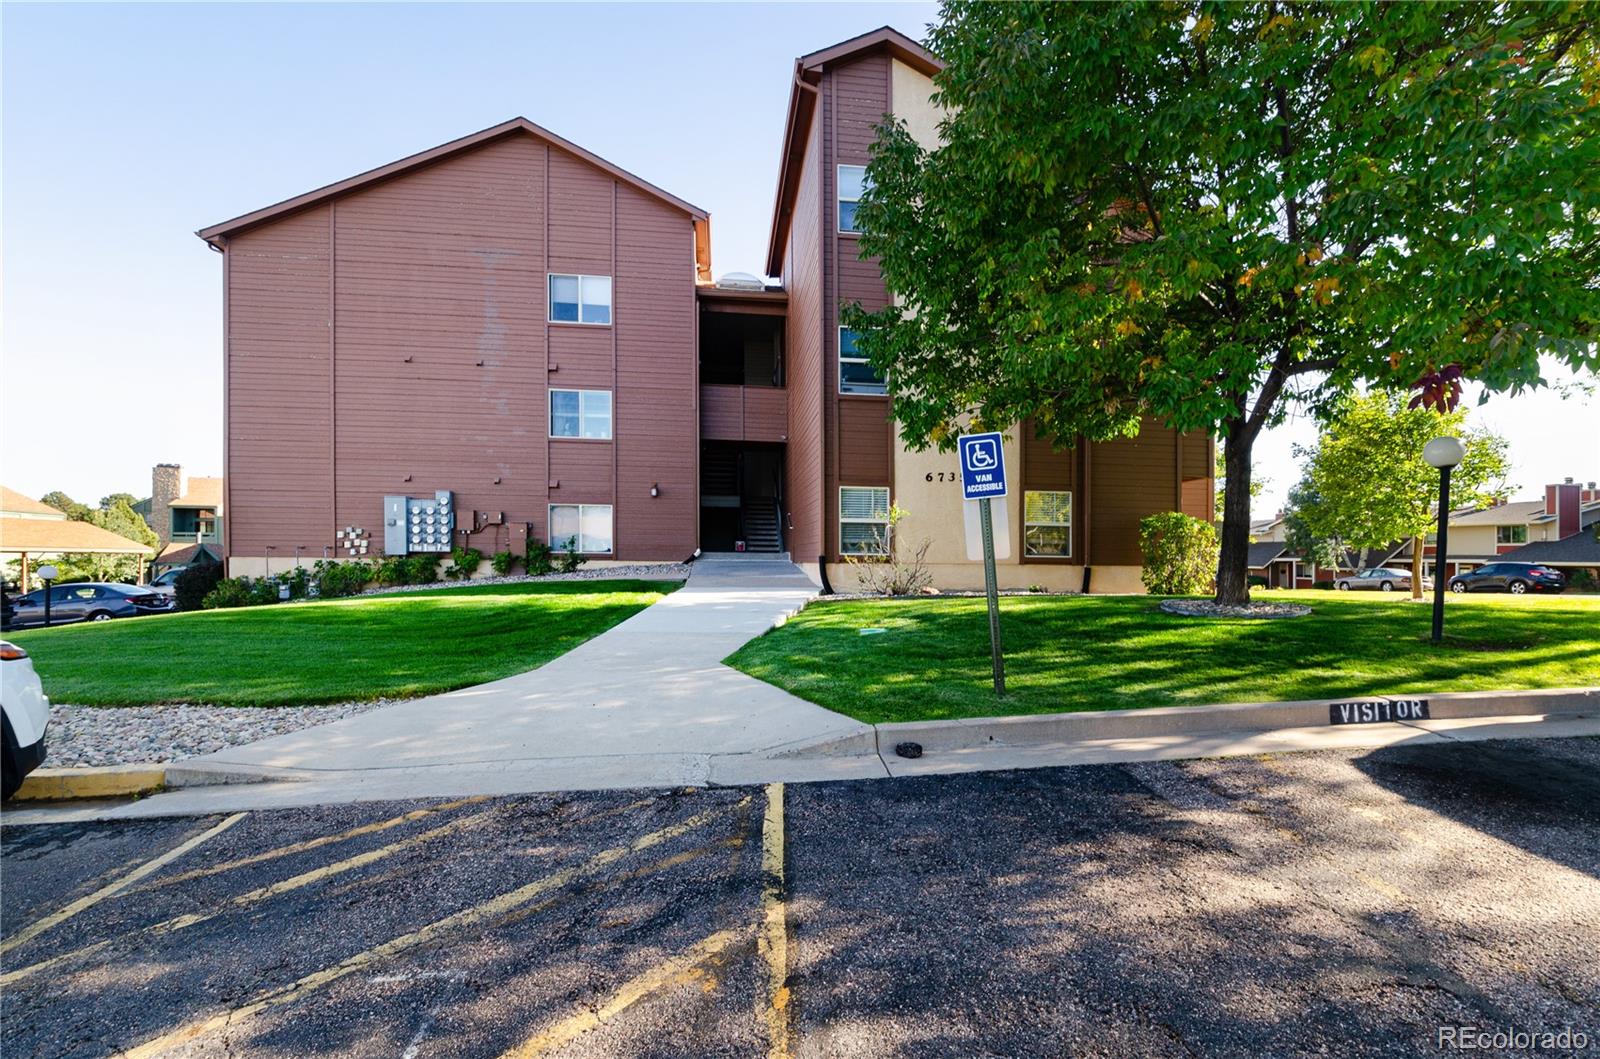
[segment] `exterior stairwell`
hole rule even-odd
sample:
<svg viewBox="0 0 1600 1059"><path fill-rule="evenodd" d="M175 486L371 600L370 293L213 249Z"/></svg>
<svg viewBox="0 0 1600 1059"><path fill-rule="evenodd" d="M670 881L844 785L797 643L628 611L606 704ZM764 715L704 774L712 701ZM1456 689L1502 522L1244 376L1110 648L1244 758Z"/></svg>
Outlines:
<svg viewBox="0 0 1600 1059"><path fill-rule="evenodd" d="M743 511L744 534L747 552L779 553L782 549L779 508L773 497L749 497L744 500Z"/></svg>

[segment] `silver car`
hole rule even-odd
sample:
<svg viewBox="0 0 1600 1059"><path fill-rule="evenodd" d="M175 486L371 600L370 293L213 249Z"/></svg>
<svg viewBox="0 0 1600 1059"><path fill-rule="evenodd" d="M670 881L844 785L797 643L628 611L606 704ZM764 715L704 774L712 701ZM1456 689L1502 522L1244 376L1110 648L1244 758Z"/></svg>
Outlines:
<svg viewBox="0 0 1600 1059"><path fill-rule="evenodd" d="M1336 580L1335 587L1340 590L1378 590L1382 591L1411 590L1412 582L1410 571L1397 568L1380 567L1364 569L1353 575L1343 576ZM1431 590L1433 586L1432 579L1425 576L1422 580L1423 590Z"/></svg>

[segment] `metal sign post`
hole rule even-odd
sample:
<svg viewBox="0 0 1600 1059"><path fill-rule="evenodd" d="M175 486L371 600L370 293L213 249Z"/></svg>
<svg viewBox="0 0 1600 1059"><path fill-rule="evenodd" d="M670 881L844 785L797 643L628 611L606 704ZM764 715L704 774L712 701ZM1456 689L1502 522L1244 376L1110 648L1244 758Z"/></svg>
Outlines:
<svg viewBox="0 0 1600 1059"><path fill-rule="evenodd" d="M998 593L991 500L1006 497L1007 491L1003 455L1003 438L998 432L963 436L958 441L964 499L977 501L981 528L987 605L989 622L994 690L997 697L1005 694L1004 668L998 606Z"/></svg>

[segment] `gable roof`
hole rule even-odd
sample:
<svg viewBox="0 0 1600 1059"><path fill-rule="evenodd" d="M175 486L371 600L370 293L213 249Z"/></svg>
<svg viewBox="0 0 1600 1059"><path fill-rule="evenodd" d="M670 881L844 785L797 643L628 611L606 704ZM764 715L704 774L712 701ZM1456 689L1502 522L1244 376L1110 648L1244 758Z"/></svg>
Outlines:
<svg viewBox="0 0 1600 1059"><path fill-rule="evenodd" d="M770 233L766 270L769 276L780 276L798 187L798 180L822 74L830 66L871 54L886 54L931 77L943 70L946 64L921 44L891 27L885 26L796 59L780 158L779 177Z"/></svg>
<svg viewBox="0 0 1600 1059"><path fill-rule="evenodd" d="M174 542L165 547L153 561L154 566L187 566L201 560L202 554L208 561L220 561L220 554L213 542L205 542L186 545Z"/></svg>
<svg viewBox="0 0 1600 1059"><path fill-rule="evenodd" d="M68 518L66 513L0 484L0 511L10 514L45 516L57 520Z"/></svg>
<svg viewBox="0 0 1600 1059"><path fill-rule="evenodd" d="M1535 562L1555 565L1586 566L1600 566L1600 525L1569 536L1558 541L1545 541L1533 542L1513 550L1493 557L1497 561Z"/></svg>
<svg viewBox="0 0 1600 1059"><path fill-rule="evenodd" d="M140 542L129 539L90 523L71 520L61 521L33 518L0 517L0 554L83 552L122 554L152 554L155 550Z"/></svg>
<svg viewBox="0 0 1600 1059"><path fill-rule="evenodd" d="M1480 509L1459 515L1453 515L1450 520L1450 526L1490 526L1526 524L1544 513L1544 500L1512 502L1496 506Z"/></svg>
<svg viewBox="0 0 1600 1059"><path fill-rule="evenodd" d="M218 250L225 248L228 238L248 229L455 156L501 138L522 134L530 134L576 156L619 180L688 214L695 225L696 256L703 275L709 276L709 215L707 211L675 196L589 151L519 116L480 131L311 191L198 230L196 235Z"/></svg>
<svg viewBox="0 0 1600 1059"><path fill-rule="evenodd" d="M1248 569L1261 569L1285 554L1287 547L1287 542L1271 541L1248 543L1247 563Z"/></svg>
<svg viewBox="0 0 1600 1059"><path fill-rule="evenodd" d="M223 501L223 477L192 477L187 480L185 493L169 503L170 507L219 509Z"/></svg>

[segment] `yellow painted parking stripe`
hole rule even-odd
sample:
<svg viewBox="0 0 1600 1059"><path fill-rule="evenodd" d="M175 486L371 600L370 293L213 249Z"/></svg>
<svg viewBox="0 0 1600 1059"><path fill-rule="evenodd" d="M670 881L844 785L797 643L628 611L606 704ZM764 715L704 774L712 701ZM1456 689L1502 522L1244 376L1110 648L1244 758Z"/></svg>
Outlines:
<svg viewBox="0 0 1600 1059"><path fill-rule="evenodd" d="M493 811L466 816L401 840L236 896L212 911L186 914L94 943L0 975L0 985L6 985L46 969L90 955L126 938L169 934L213 919L232 909L244 907L279 894L302 888L315 882L365 866L411 847L461 829L486 822Z"/></svg>
<svg viewBox="0 0 1600 1059"><path fill-rule="evenodd" d="M250 1017L262 1011L288 1003L380 961L425 944L450 931L481 925L532 901L540 895L596 873L628 855L654 847L705 825L726 811L720 807L650 833L629 844L604 850L579 864L446 917L350 957L337 964L304 977L284 987L265 992L240 1007L183 1026L123 1053L126 1059L147 1059L209 1032ZM748 803L748 797L737 806Z"/></svg>
<svg viewBox="0 0 1600 1059"><path fill-rule="evenodd" d="M499 1059L535 1059L567 1044L585 1033L595 1029L648 996L668 988L703 978L702 967L749 933L749 928L719 931L702 940L681 955L660 964L626 982L598 1007L581 1009L504 1053Z"/></svg>
<svg viewBox="0 0 1600 1059"><path fill-rule="evenodd" d="M94 892L29 925L15 935L0 942L0 953L7 952L125 889L234 825L247 814L241 812L230 815L214 826L186 840L167 852L142 864L118 879Z"/></svg>
<svg viewBox="0 0 1600 1059"><path fill-rule="evenodd" d="M767 1031L769 1059L787 1059L790 1049L790 1011L788 930L785 885L784 784L775 782L766 788L767 800L763 826L761 922L758 937L758 950L766 965L767 973L763 1019Z"/></svg>
<svg viewBox="0 0 1600 1059"><path fill-rule="evenodd" d="M272 860L370 834L382 832L429 816L485 801L488 796L474 796L419 809L384 820L363 825L338 833L283 846L227 862L163 878L145 885L141 890L149 890Z"/></svg>

